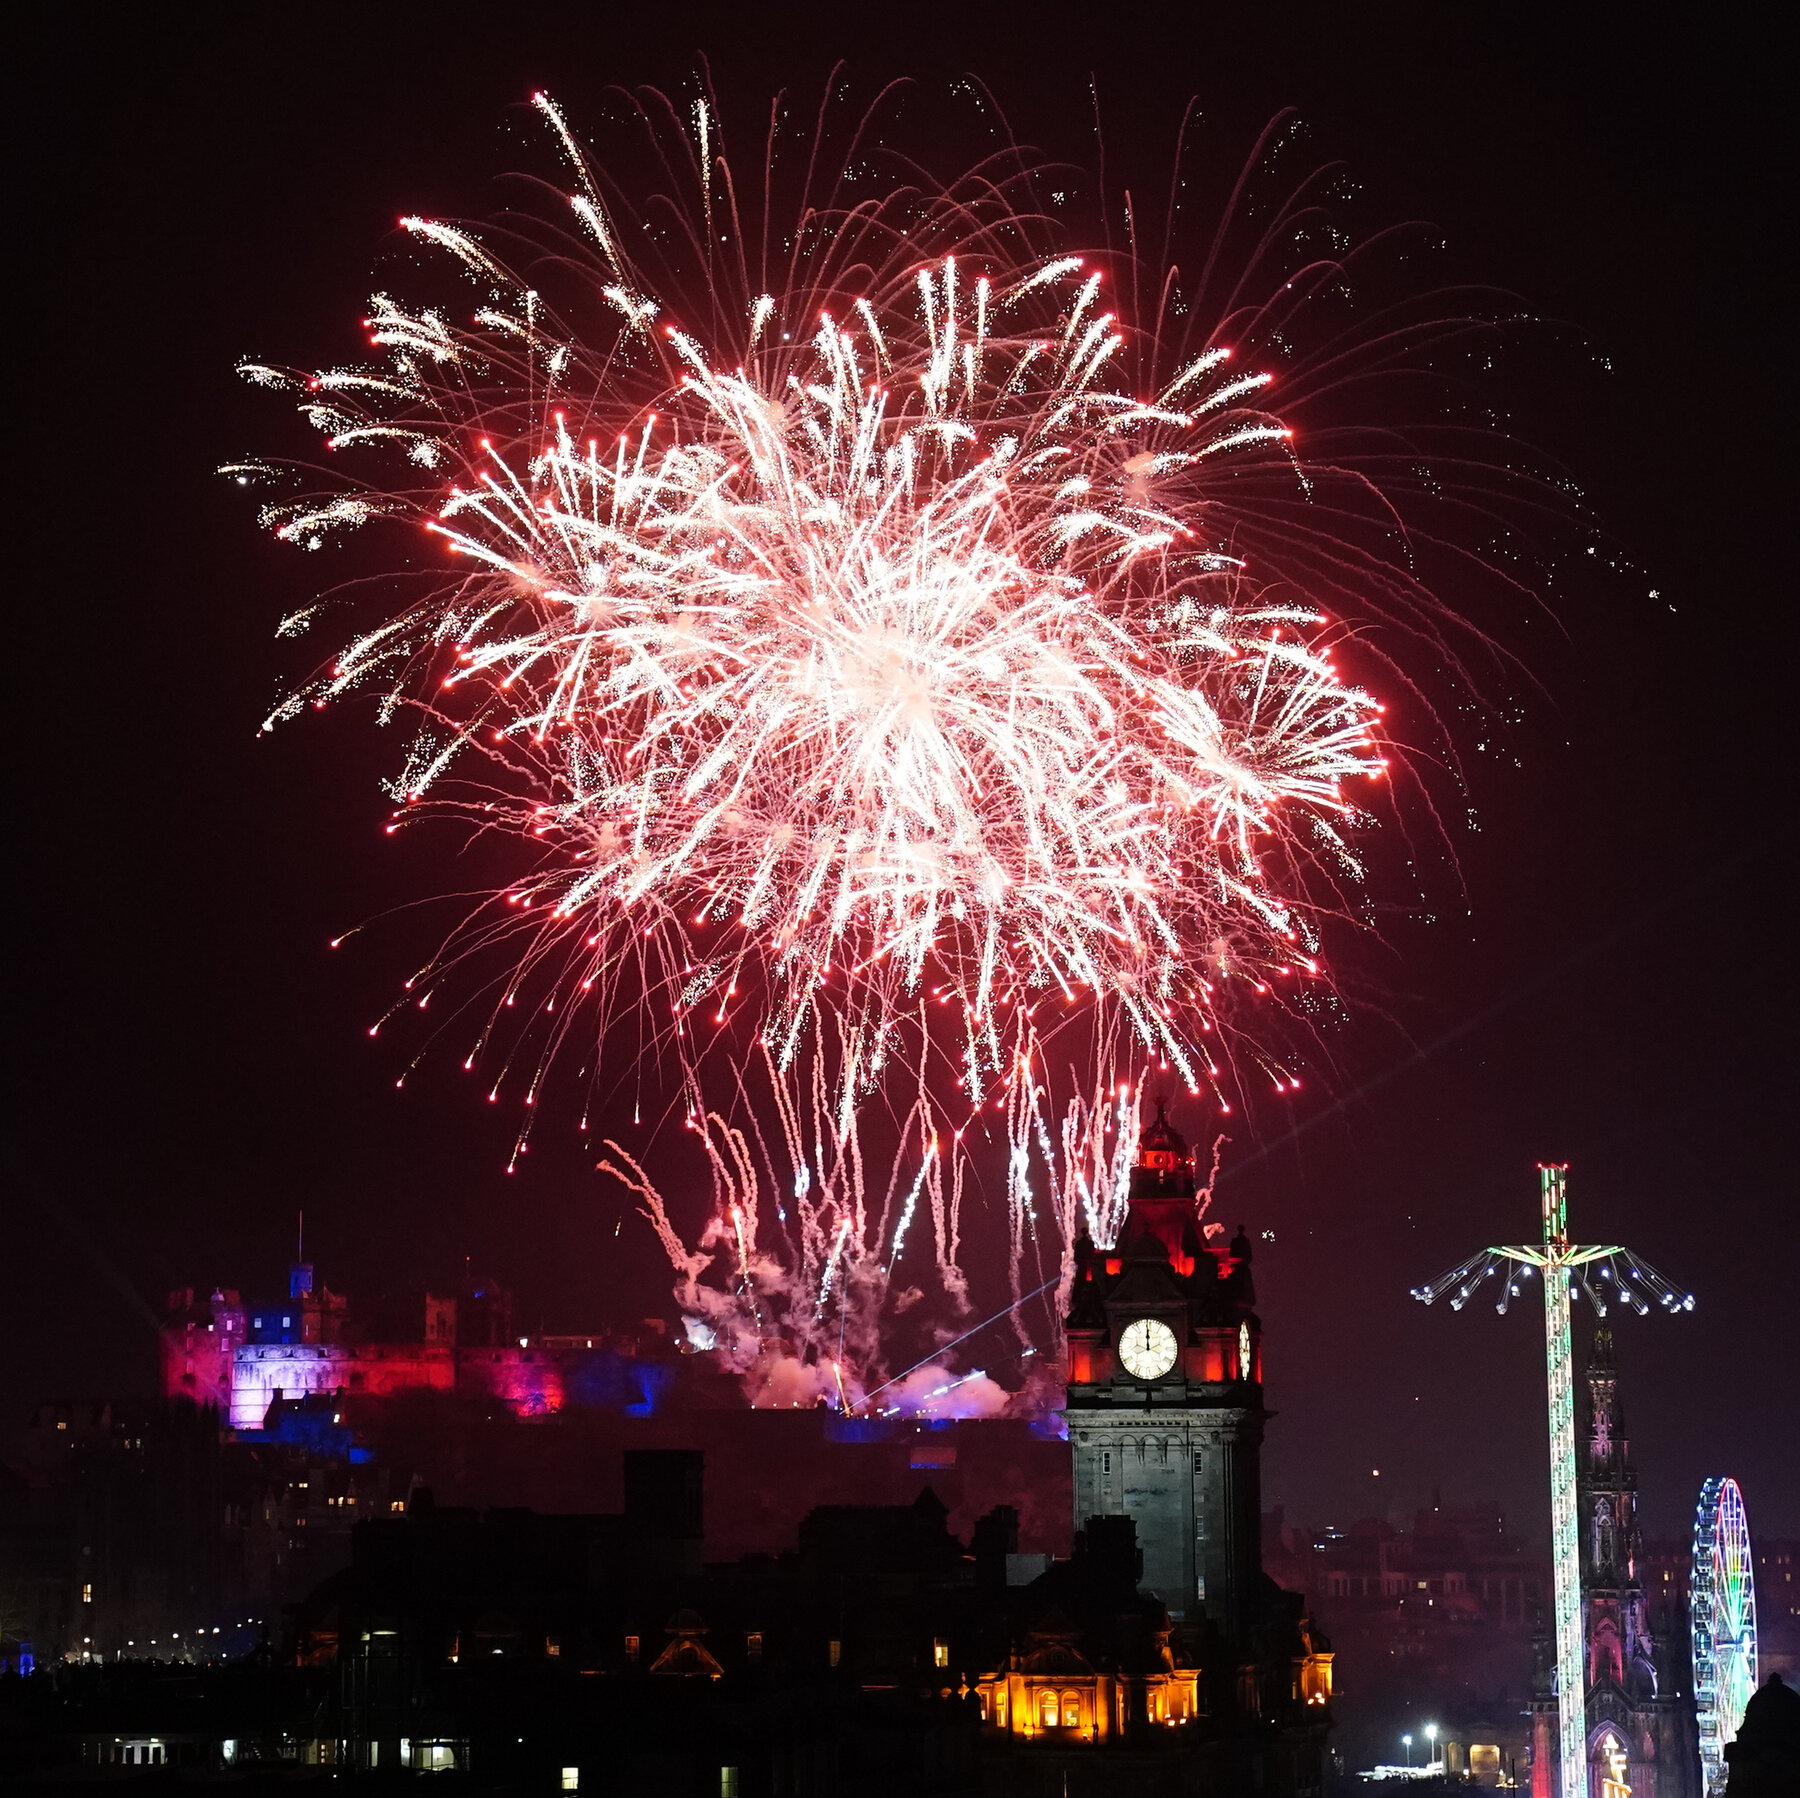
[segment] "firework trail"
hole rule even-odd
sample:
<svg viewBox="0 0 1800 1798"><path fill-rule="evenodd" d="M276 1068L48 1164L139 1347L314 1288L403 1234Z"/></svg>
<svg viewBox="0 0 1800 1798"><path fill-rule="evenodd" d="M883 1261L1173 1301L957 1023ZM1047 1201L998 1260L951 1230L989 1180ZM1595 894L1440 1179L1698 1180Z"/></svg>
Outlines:
<svg viewBox="0 0 1800 1798"><path fill-rule="evenodd" d="M374 298L364 365L309 374L245 363L248 379L293 390L329 449L369 470L264 511L280 539L315 549L376 518L402 521L440 576L359 633L269 723L360 690L417 719L392 827L444 815L515 843L517 872L407 985L419 1008L484 955L505 972L477 1009L467 1064L523 1091L522 1153L548 1070L577 1044L597 1099L608 1025L632 1017L672 1065L712 1179L710 1220L690 1238L635 1154L609 1139L600 1164L634 1191L672 1261L691 1334L771 1393L770 1341L834 1402L853 1404L882 1365L884 1318L926 1286L966 1310L960 1239L967 1127L984 1113L1005 1128L1013 1293L1055 1269L1078 1230L1112 1240L1146 1072L1223 1106L1246 1073L1297 1086L1265 1026L1320 977L1318 919L1360 870L1352 839L1365 792L1385 771L1376 700L1340 677L1316 585L1336 596L1356 555L1326 517L1282 518L1307 485L1268 373L1215 337L1134 329L1102 259L1055 253L1016 154L942 187L896 174L872 200L805 195L788 231L742 207L709 103L651 125L675 191L638 212L589 162L551 101L536 98L575 175L536 241L413 218L405 231L458 266L479 295L463 312ZM521 248L562 301L511 272ZM835 161L856 173L861 135Z"/></svg>

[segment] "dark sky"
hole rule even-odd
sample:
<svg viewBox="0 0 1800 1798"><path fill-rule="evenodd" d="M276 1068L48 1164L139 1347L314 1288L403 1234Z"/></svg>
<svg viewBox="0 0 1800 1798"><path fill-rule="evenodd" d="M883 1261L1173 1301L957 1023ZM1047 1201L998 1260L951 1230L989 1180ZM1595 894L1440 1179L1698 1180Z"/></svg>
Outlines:
<svg viewBox="0 0 1800 1798"><path fill-rule="evenodd" d="M278 411L231 375L240 354L316 364L354 354L352 327L402 211L478 216L497 202L491 178L528 160L522 100L547 85L578 121L610 82L680 85L703 50L730 96L814 90L840 54L860 85L909 74L931 89L974 70L1007 102L1021 138L1089 155L1087 76L1098 78L1110 150L1148 152L1196 92L1218 153L1234 156L1287 104L1362 186L1364 217L1432 220L1461 268L1556 322L1501 400L1581 483L1623 572L1574 569L1509 645L1541 687L1501 753L1471 757L1480 833L1455 838L1470 915L1402 927L1372 964L1390 1021L1352 1033L1331 1076L1232 1146L1224 1207L1276 1235L1258 1258L1273 1405L1268 1495L1316 1521L1448 1497L1499 1496L1525 1522L1544 1508L1539 1317L1422 1309L1406 1289L1484 1242L1535 1234L1535 1161L1571 1160L1576 1234L1627 1242L1699 1295L1691 1317L1622 1320L1618 1351L1651 1527L1681 1529L1703 1476L1735 1472L1759 1534L1800 1533L1800 1339L1793 1161L1792 461L1779 394L1792 329L1791 140L1754 10L1515 8L1479 23L1465 9L977 5L588 8L586 24L515 27L508 8L143 10L70 6L13 70L11 425L7 641L21 702L13 738L2 1414L10 1427L40 1398L146 1390L153 1375L151 1320L169 1286L277 1278L303 1205L310 1249L335 1287L397 1297L474 1259L516 1287L526 1324L571 1327L667 1307L658 1253L579 1152L550 1150L513 1181L502 1175L507 1124L439 1066L396 1094L397 1054L364 1034L421 943L391 926L332 956L329 936L441 882L442 869L381 836L389 746L355 708L257 740L269 696L303 669L272 626L320 577L317 563L276 550L211 467L274 441Z"/></svg>

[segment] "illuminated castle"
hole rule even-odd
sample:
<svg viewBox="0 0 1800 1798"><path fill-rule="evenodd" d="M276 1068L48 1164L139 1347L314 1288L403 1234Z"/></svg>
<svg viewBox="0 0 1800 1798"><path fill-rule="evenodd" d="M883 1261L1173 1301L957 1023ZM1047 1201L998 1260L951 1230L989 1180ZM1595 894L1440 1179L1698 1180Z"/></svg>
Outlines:
<svg viewBox="0 0 1800 1798"><path fill-rule="evenodd" d="M1084 1236L1078 1243L1068 1330L1069 1354L1067 1414L1073 1458L1076 1527L1097 1514L1130 1515L1144 1556L1144 1583L1166 1606L1173 1620L1206 1617L1232 1639L1256 1622L1260 1590L1260 1452L1265 1416L1261 1397L1260 1323L1255 1313L1250 1244L1241 1232L1224 1251L1211 1248L1198 1218L1192 1157L1160 1111L1143 1135L1131 1181L1129 1213L1117 1244L1103 1252Z"/></svg>
<svg viewBox="0 0 1800 1798"><path fill-rule="evenodd" d="M290 1267L287 1296L247 1307L236 1289L217 1288L202 1300L191 1287L173 1291L160 1337L164 1395L217 1405L221 1418L235 1431L262 1430L272 1402L325 1396L386 1398L407 1390L427 1389L497 1398L520 1416L546 1415L576 1404L622 1405L627 1412L650 1407L673 1370L657 1357L639 1358L639 1342L610 1335L515 1337L510 1293L491 1280L471 1278L453 1298L427 1294L420 1340L369 1342L353 1328L346 1299L315 1283L313 1266L303 1262ZM646 1320L647 1332L661 1329L656 1320Z"/></svg>
<svg viewBox="0 0 1800 1798"><path fill-rule="evenodd" d="M1637 1475L1623 1430L1611 1330L1597 1329L1586 1369L1583 1429L1578 1446L1578 1481L1590 1798L1686 1798L1698 1789L1698 1755L1693 1736L1693 1711L1677 1646L1677 1619L1652 1616L1641 1578L1642 1541L1637 1516ZM1558 1710L1545 1670L1533 1703L1535 1795L1551 1792Z"/></svg>

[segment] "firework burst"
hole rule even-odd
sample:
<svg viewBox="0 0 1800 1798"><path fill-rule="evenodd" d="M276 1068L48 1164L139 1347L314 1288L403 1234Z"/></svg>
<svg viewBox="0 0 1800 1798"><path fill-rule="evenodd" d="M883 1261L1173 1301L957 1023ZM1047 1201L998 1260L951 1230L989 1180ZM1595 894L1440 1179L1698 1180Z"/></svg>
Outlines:
<svg viewBox="0 0 1800 1798"><path fill-rule="evenodd" d="M1006 1119L1015 1294L1045 1205L1064 1235L1114 1232L1142 1071L1159 1067L1227 1108L1242 1062L1296 1085L1256 1019L1320 976L1317 917L1357 875L1358 786L1384 773L1376 702L1334 668L1337 628L1288 562L1272 578L1238 542L1270 524L1257 495L1306 487L1268 369L1244 366L1229 341L1135 334L1100 259L1056 253L1021 200L1029 169L984 167L945 189L896 179L875 200L804 207L785 244L743 216L705 103L680 134L691 201L658 230L604 186L548 99L538 98L578 177L561 202L584 242L550 245L569 302L555 309L488 239L452 223L402 221L484 290L467 320L378 295L367 319L368 363L309 375L246 363L250 380L293 388L331 450L381 458L404 479L347 481L265 510L278 537L312 549L377 518L422 527L441 580L361 632L269 722L359 690L418 717L394 825L448 813L518 844L517 872L408 985L421 1006L479 949L506 969L467 1060L521 1068L528 1120L554 1056L578 1037L590 1065L622 1012L672 1050L714 1176L712 1220L692 1247L637 1159L610 1141L605 1164L642 1196L706 1341L754 1360L771 1328L795 1345L831 1339L839 1397L879 1356L879 1314L918 1210L930 1215L939 1284L959 1303L960 1130L986 1105ZM900 1130L885 1187L865 1174L863 1102L880 1092ZM1045 1045L1068 1030L1086 1074L1054 1098ZM723 1094L701 1077L712 1041L736 1045ZM521 1007L543 1024L527 1050L495 1030ZM1329 522L1309 521L1287 545L1331 541Z"/></svg>

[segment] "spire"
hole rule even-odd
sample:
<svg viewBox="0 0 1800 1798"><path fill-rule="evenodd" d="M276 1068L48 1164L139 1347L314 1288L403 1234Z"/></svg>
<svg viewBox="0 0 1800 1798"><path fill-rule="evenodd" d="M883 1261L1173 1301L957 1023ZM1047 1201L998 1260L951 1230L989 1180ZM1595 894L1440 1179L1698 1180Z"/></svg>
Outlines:
<svg viewBox="0 0 1800 1798"><path fill-rule="evenodd" d="M1613 1336L1610 1327L1603 1323L1595 1330L1585 1368L1587 1431L1586 1459L1597 1468L1616 1452L1622 1453L1623 1416L1618 1390Z"/></svg>

